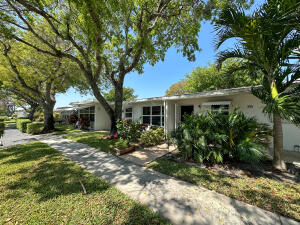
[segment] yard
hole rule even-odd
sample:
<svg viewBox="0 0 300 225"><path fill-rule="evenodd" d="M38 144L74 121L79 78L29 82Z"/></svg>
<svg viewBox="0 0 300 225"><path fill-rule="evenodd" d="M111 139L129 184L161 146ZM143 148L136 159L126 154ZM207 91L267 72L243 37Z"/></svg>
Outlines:
<svg viewBox="0 0 300 225"><path fill-rule="evenodd" d="M263 177L233 177L205 168L200 168L182 163L176 162L166 159L160 159L149 164L148 167L160 172L194 184L203 186L209 189L225 195L259 207L300 221L300 184L291 183L276 181L276 180Z"/></svg>
<svg viewBox="0 0 300 225"><path fill-rule="evenodd" d="M76 134L65 136L65 138L81 143L89 145L90 147L94 147L104 152L112 153L111 149L113 148L115 141L116 140L112 140L104 139L104 136L108 135L108 132L89 132L91 133L77 134Z"/></svg>
<svg viewBox="0 0 300 225"><path fill-rule="evenodd" d="M0 151L0 223L3 224L105 224L170 224L156 214L145 207L135 202L112 186L106 183L83 169L47 145L39 142L33 142L31 143ZM83 189L80 182L86 187L87 194L83 194Z"/></svg>

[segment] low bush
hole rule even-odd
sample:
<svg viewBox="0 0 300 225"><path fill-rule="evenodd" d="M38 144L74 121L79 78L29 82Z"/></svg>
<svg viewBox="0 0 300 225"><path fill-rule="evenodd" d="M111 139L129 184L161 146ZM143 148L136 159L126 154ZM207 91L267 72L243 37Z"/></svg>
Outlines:
<svg viewBox="0 0 300 225"><path fill-rule="evenodd" d="M183 122L179 126L172 136L171 141L176 144L184 159L192 159L198 162L207 161L213 163L219 163L225 160L231 160L252 162L256 162L263 158L265 150L269 143L269 136L271 135L271 131L267 125L260 123L254 118L247 118L242 112L238 112L236 109L228 115L225 115L220 112L217 113L209 112L197 115L186 115Z"/></svg>
<svg viewBox="0 0 300 225"><path fill-rule="evenodd" d="M152 146L160 144L163 141L164 137L164 132L163 128L159 128L155 129L151 129L143 133L142 132L141 139L141 143L144 145L148 146Z"/></svg>
<svg viewBox="0 0 300 225"><path fill-rule="evenodd" d="M17 119L16 122L17 129L24 133L27 131L27 124L32 122L28 119Z"/></svg>
<svg viewBox="0 0 300 225"><path fill-rule="evenodd" d="M71 115L67 117L67 122L70 124L75 125L78 120L78 118L77 114L71 114Z"/></svg>
<svg viewBox="0 0 300 225"><path fill-rule="evenodd" d="M5 128L5 126L4 122L0 122L0 138L3 136Z"/></svg>
<svg viewBox="0 0 300 225"><path fill-rule="evenodd" d="M117 148L123 150L121 149L125 149L128 148L129 144L129 141L125 139L121 138L115 143L114 147L115 146Z"/></svg>
<svg viewBox="0 0 300 225"><path fill-rule="evenodd" d="M121 138L126 139L130 141L137 141L137 140L141 135L142 129L142 124L137 122L138 123L136 123L131 120L120 120L122 121L118 121L117 124L118 134Z"/></svg>
<svg viewBox="0 0 300 225"><path fill-rule="evenodd" d="M31 134L39 134L41 131L43 127L43 123L39 122L35 122L31 123L28 123L27 126L26 133Z"/></svg>
<svg viewBox="0 0 300 225"><path fill-rule="evenodd" d="M54 116L54 121L57 122L63 122L63 120L60 115L60 114L56 112L52 115Z"/></svg>
<svg viewBox="0 0 300 225"><path fill-rule="evenodd" d="M7 121L11 119L7 116L0 116L0 121Z"/></svg>

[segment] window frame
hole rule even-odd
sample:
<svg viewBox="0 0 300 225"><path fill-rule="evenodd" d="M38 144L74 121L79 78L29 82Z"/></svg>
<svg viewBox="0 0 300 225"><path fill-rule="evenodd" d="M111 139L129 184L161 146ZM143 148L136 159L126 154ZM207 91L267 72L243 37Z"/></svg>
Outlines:
<svg viewBox="0 0 300 225"><path fill-rule="evenodd" d="M164 105L154 105L152 106L143 106L142 109L142 122L146 124L149 124L151 126L155 126L164 127L164 121L165 117L164 112ZM160 111L159 114L157 114L153 115L153 110L152 108L154 107L160 107ZM159 118L159 125L155 124L153 124L153 117ZM144 114L144 108L150 108L150 114ZM145 117L149 118L150 123L149 121L149 123L145 123L144 120Z"/></svg>
<svg viewBox="0 0 300 225"><path fill-rule="evenodd" d="M219 112L220 108L221 109L221 113L225 115L229 115L230 105L228 104L214 104L210 106L211 112L214 113ZM220 106L216 109L213 109L214 106Z"/></svg>
<svg viewBox="0 0 300 225"><path fill-rule="evenodd" d="M124 115L126 120L128 117L128 119L132 119L133 117L133 108L131 107L127 107L126 109L125 107ZM131 111L130 112L126 110L131 109ZM128 114L131 114L131 116L126 115Z"/></svg>

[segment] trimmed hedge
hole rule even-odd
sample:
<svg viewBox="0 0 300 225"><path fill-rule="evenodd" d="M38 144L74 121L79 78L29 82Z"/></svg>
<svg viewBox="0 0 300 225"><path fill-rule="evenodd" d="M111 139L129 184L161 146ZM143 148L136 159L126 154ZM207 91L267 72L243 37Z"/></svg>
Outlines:
<svg viewBox="0 0 300 225"><path fill-rule="evenodd" d="M0 116L0 121L7 121L11 119L7 116Z"/></svg>
<svg viewBox="0 0 300 225"><path fill-rule="evenodd" d="M41 131L43 127L43 123L38 122L34 122L32 123L28 123L27 126L26 133L31 134L39 134Z"/></svg>
<svg viewBox="0 0 300 225"><path fill-rule="evenodd" d="M27 131L27 124L32 122L28 119L17 119L16 123L17 129L24 133Z"/></svg>
<svg viewBox="0 0 300 225"><path fill-rule="evenodd" d="M4 122L0 122L0 138L3 136L4 132L5 126Z"/></svg>

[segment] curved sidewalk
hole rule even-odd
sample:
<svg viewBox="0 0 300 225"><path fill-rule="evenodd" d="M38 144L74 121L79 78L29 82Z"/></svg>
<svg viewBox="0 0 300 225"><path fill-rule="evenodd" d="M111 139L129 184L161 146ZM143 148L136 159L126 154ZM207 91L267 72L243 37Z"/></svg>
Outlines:
<svg viewBox="0 0 300 225"><path fill-rule="evenodd" d="M142 204L146 205L151 209L157 212L175 224L232 225L238 224L257 225L290 225L299 224L298 222L275 214L214 192L209 190L168 176L124 160L86 145L58 137L49 136L46 138L40 138L41 141L49 145L97 176L103 179Z"/></svg>

